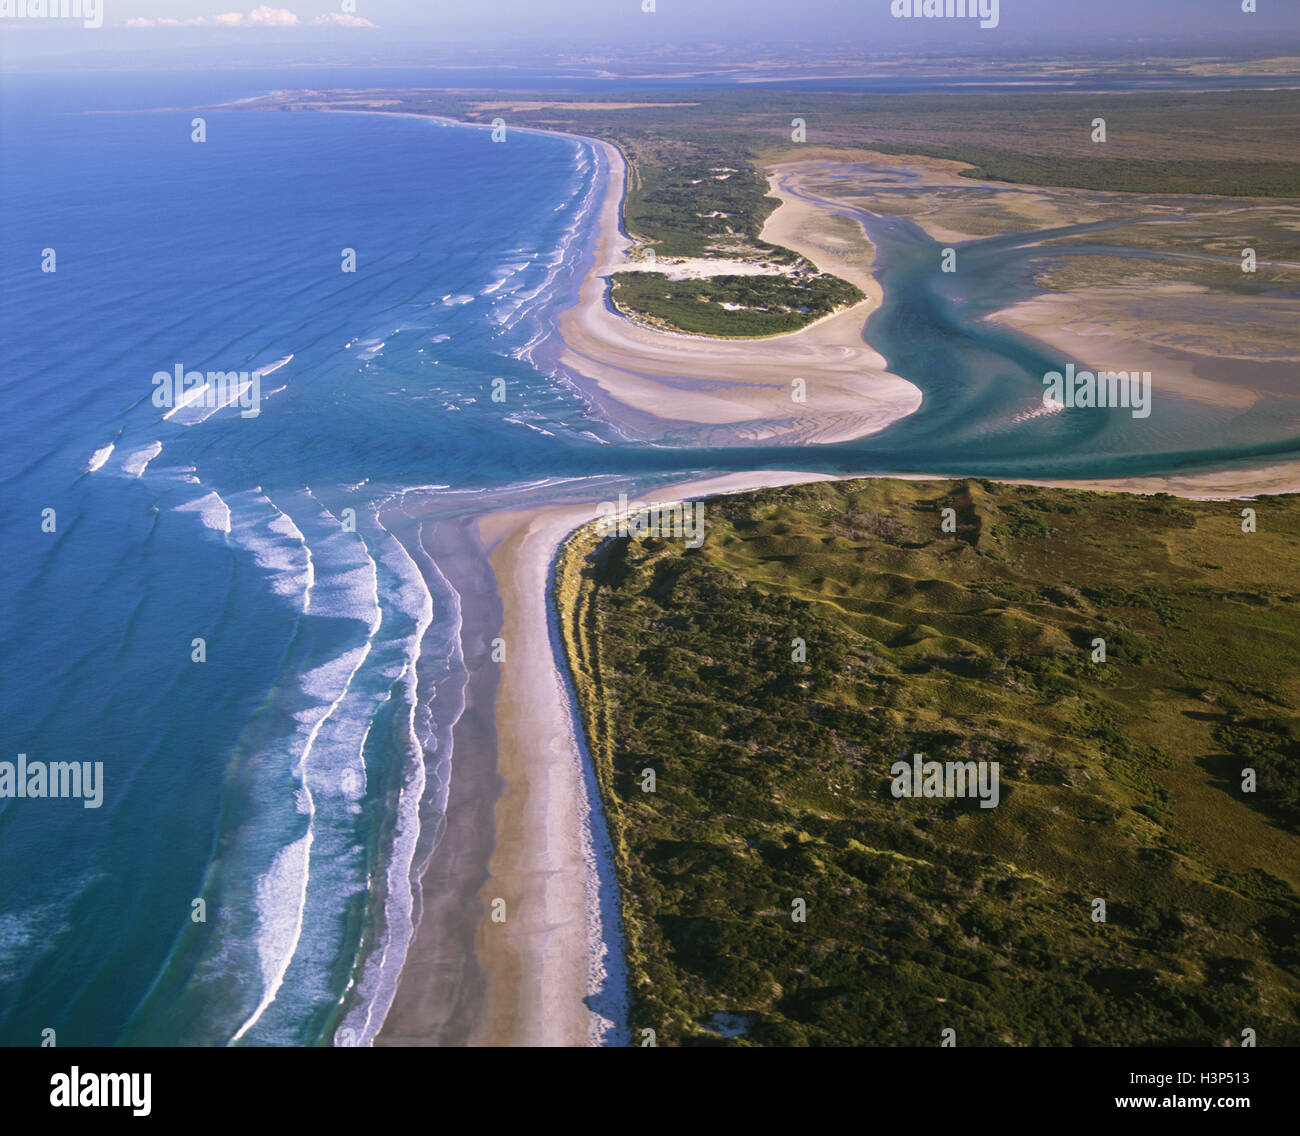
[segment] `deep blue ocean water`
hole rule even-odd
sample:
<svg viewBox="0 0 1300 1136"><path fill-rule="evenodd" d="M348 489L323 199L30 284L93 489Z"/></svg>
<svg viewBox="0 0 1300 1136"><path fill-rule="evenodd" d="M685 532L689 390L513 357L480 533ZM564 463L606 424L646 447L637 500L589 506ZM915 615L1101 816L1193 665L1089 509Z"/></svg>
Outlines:
<svg viewBox="0 0 1300 1136"><path fill-rule="evenodd" d="M378 889L413 838L393 802L402 783L436 807L440 784L412 782L419 752L444 749L456 711L454 682L433 709L413 706L412 665L419 642L452 675L457 668L457 598L388 534L379 505L416 486L453 495L613 473L651 480L676 472L757 468L1077 476L1151 472L1297 453L1293 405L1233 418L1187 403L1143 426L1122 414L1073 420L1029 415L1051 358L1018 336L974 323L981 313L1032 292L1021 249L982 241L984 292L934 277L934 244L907 222L864 218L878 245L887 302L871 323L872 342L927 395L924 410L871 440L794 452L778 447L684 450L629 443L555 373L549 328L582 274L601 174L595 151L575 140L513 132L502 146L481 131L381 116L207 111L207 142L191 142L191 112L81 113L206 104L257 94L276 84L248 75L120 78L6 79L0 120L0 332L5 342L0 447L1 592L0 760L103 761L103 807L62 800L0 802L0 1044L37 1044L47 1028L64 1044L301 1043L329 1039L346 1019L365 1035L367 1002L383 998L367 887ZM155 372L264 369L260 415L174 413L153 404ZM40 271L45 248L56 253L57 272ZM341 272L345 248L355 250L357 272ZM505 380L506 403L492 402L493 381Z"/></svg>

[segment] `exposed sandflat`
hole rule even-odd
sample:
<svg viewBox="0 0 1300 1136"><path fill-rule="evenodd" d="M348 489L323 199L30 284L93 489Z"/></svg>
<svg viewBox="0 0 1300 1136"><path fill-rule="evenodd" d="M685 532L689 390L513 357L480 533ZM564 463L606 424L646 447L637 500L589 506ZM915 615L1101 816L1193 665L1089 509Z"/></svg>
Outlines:
<svg viewBox="0 0 1300 1136"><path fill-rule="evenodd" d="M862 340L863 323L879 303L880 292L869 272L856 274L871 285L866 301L791 334L755 340L730 340L671 333L643 327L609 309L606 302L607 276L622 267L630 241L619 230L625 162L616 147L601 142L613 172L602 207L595 265L582 284L578 303L562 314L560 324L565 349L560 360L573 374L595 385L612 402L669 422L740 427L735 436L738 441L838 442L868 435L913 412L921 403L920 390L887 370L883 358ZM796 239L819 209L784 193L783 203L763 232L765 240ZM806 383L806 402L796 403L791 396L795 378ZM810 258L822 268L828 257L809 248Z"/></svg>

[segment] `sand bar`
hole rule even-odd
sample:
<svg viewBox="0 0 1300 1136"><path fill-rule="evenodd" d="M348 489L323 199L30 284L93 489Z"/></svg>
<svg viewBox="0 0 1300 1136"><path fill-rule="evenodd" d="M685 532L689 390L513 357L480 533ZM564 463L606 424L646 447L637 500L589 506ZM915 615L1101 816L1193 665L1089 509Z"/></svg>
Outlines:
<svg viewBox="0 0 1300 1136"><path fill-rule="evenodd" d="M1287 331L1287 312L1280 301L1224 300L1202 288L1176 284L1142 289L1081 288L1068 293L1046 293L996 312L989 319L1015 328L1062 352L1062 359L1082 359L1096 369L1150 370L1155 389L1223 408L1248 409L1263 397L1295 397L1297 355L1278 348ZM1271 318L1271 338L1255 330L1243 331L1230 322L1201 325L1197 336L1195 319L1206 304L1235 303L1243 317ZM1142 316L1135 309L1144 301L1162 305ZM1179 325L1179 300L1186 306Z"/></svg>
<svg viewBox="0 0 1300 1136"><path fill-rule="evenodd" d="M565 345L560 361L580 384L599 392L601 406L609 413L625 407L646 418L674 423L729 427L728 436L706 440L749 442L771 439L794 443L836 443L872 434L916 410L922 402L919 388L886 370L885 360L862 340L864 322L880 303L880 289L868 270L858 269L853 280L868 293L865 301L792 333L759 339L722 339L668 332L642 326L618 314L607 304L608 276L624 267L631 242L621 229L621 215L626 164L618 148L595 139L609 165L609 180L598 221L595 262L582 283L577 303L560 315L560 330ZM762 238L803 252L821 269L845 276L844 269L827 264L826 251L786 243L822 213L821 209L777 188L783 203L765 225ZM791 396L795 378L806 382L806 402L796 403Z"/></svg>

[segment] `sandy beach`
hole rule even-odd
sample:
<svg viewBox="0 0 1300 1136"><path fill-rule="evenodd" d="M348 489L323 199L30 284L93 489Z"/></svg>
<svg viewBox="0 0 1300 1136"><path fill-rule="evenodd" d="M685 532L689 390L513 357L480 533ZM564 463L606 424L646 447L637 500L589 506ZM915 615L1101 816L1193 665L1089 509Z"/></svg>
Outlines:
<svg viewBox="0 0 1300 1136"><path fill-rule="evenodd" d="M795 250L824 271L854 282L867 297L860 303L791 333L757 339L722 339L651 329L621 315L608 304L609 275L639 266L626 256L632 243L621 227L627 163L617 147L600 139L551 131L598 147L609 167L597 220L593 264L582 281L576 302L559 315L559 329L563 345L559 360L581 391L633 435L661 439L675 427L695 428L690 440L695 445L746 444L773 439L788 444L833 444L874 434L920 408L921 389L887 370L884 358L863 340L863 325L881 301L881 289L871 270L872 247L858 227L783 189L776 174L791 171L798 162L775 168L769 191L783 203L766 221L761 239ZM491 127L437 116L330 107L323 113L390 114L482 129ZM802 402L792 397L796 379L805 383ZM846 225L853 231L839 239L834 232Z"/></svg>
<svg viewBox="0 0 1300 1136"><path fill-rule="evenodd" d="M821 213L816 207L781 191L782 204L764 227L762 238L802 252L821 269L848 277L868 294L865 301L793 333L756 340L728 340L666 332L641 326L613 311L607 303L608 275L623 268L629 242L620 225L626 162L616 147L597 141L610 165L610 177L600 212L594 265L581 284L578 302L559 317L565 347L560 360L587 394L615 416L629 412L647 434L662 433L662 423L726 428L697 437L703 443L747 442L774 439L790 443L833 443L873 434L917 409L922 397L916 386L887 371L884 359L861 338L865 321L879 303L880 293L866 263L847 272L806 237ZM794 379L807 383L806 403L791 399Z"/></svg>
<svg viewBox="0 0 1300 1136"><path fill-rule="evenodd" d="M417 855L429 859L419 884L419 923L408 949L392 1004L374 1045L462 1046L468 1044L481 1012L485 982L473 952L474 936L483 911L479 897L493 845L493 812L501 787L496 764L495 705L499 670L491 661L491 639L500 631L501 609L495 580L477 536L474 517L418 525L417 563L427 572L427 556L459 595L462 606L461 647L469 675L464 708L453 729L453 764L445 827L433 856L425 845ZM423 833L422 846L432 835Z"/></svg>
<svg viewBox="0 0 1300 1136"><path fill-rule="evenodd" d="M1200 500L1243 500L1261 496L1300 493L1300 461L1293 460L1269 464L1251 464L1217 471L1145 476L1108 480L1041 481L1031 480L1010 482L1014 484L1040 485L1071 489L1134 493L1146 495L1160 493Z"/></svg>

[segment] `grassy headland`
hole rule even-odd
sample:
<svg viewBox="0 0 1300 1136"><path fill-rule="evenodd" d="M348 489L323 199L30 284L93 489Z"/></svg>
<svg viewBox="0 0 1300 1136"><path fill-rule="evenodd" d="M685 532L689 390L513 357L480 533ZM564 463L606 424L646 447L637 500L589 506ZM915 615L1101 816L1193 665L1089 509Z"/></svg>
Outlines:
<svg viewBox="0 0 1300 1136"><path fill-rule="evenodd" d="M1300 1041L1300 497L1260 499L1257 533L1242 532L1241 504L963 483L872 480L820 484L709 500L705 546L579 533L565 546L556 581L563 633L618 859L634 991L633 1029L654 1028L659 1044L936 1045L949 1027L960 1045L1233 1045L1251 1028L1264 1046ZM1001 802L893 797L889 766L918 752L934 760L998 761ZM1245 768L1254 769L1258 790L1242 792ZM943 532L943 509L955 510L956 532ZM1106 922L1093 921L1094 899L1106 900ZM806 902L806 923L791 919L794 900ZM1106 662L1093 661L1097 638L1106 640Z"/></svg>

